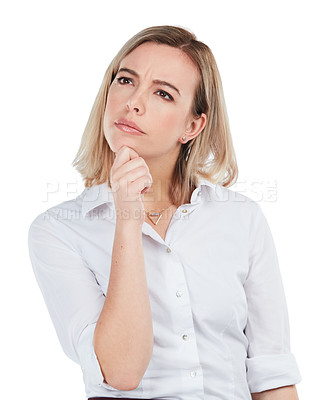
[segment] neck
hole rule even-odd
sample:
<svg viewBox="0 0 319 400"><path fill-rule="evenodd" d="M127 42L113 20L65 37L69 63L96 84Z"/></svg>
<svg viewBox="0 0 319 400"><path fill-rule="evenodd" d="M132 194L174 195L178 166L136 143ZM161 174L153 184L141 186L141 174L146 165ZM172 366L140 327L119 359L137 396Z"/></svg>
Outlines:
<svg viewBox="0 0 319 400"><path fill-rule="evenodd" d="M169 152L161 157L156 158L152 157L148 158L145 157L145 160L149 168L152 178L153 182L151 187L148 192L144 194L143 199L145 211L156 212L167 208L172 205L169 194L169 189L177 158L178 154L176 153Z"/></svg>
<svg viewBox="0 0 319 400"><path fill-rule="evenodd" d="M154 179L153 174L151 173L153 180L152 186L148 192L144 194L143 199L145 210L154 209L156 210L166 208L172 204L169 197L169 188L170 180L161 178Z"/></svg>

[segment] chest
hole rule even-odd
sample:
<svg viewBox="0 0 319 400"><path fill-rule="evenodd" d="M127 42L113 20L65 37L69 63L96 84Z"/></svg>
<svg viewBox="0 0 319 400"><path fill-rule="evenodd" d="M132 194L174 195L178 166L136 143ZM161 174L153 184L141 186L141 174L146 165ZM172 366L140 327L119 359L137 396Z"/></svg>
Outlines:
<svg viewBox="0 0 319 400"><path fill-rule="evenodd" d="M195 209L186 218L184 213L179 218L177 208L168 214L164 214L156 226L145 215L145 221L159 236L153 237L146 232L142 235L146 275L153 316L154 333L157 338L161 338L163 326L172 331L184 333L181 327L185 327L185 320L193 315L206 330L213 326L214 332L210 332L211 336L224 330L228 325L236 312L238 325L244 329L247 313L247 306L243 284L247 276L249 263L248 255L249 245L247 218L221 211L217 207L210 209ZM111 268L115 225L106 219L87 221L84 231L77 244L83 257L105 294L107 291ZM192 319L189 319L189 330L192 326ZM160 236L166 243L161 243Z"/></svg>

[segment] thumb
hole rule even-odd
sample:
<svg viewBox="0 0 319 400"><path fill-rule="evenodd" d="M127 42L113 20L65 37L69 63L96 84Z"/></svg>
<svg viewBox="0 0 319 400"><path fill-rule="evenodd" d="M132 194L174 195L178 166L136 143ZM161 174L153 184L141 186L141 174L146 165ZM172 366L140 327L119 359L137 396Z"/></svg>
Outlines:
<svg viewBox="0 0 319 400"><path fill-rule="evenodd" d="M126 146L128 150L130 159L133 159L139 157L139 154L132 148L128 146Z"/></svg>

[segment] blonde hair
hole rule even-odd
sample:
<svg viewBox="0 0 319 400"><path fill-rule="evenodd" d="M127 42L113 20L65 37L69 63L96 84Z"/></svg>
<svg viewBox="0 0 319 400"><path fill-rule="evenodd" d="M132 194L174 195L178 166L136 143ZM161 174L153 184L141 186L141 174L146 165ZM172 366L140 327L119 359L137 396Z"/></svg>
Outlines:
<svg viewBox="0 0 319 400"><path fill-rule="evenodd" d="M238 175L238 168L230 131L229 123L221 80L215 59L209 47L202 42L197 40L192 32L177 26L161 25L146 28L139 32L126 42L112 61L106 71L101 85L94 103L82 137L80 147L72 164L84 179L85 188L106 182L111 188L110 173L115 155L106 141L103 130L103 120L107 97L110 86L118 71L121 61L131 52L142 43L149 42L168 45L181 50L191 59L199 71L201 78L195 93L192 109L193 116L198 117L203 113L207 115L206 125L200 134L186 143L182 144L176 163L169 189L170 201L175 205L189 203L191 194L198 184L198 178L204 178L213 183L228 187L236 182Z"/></svg>

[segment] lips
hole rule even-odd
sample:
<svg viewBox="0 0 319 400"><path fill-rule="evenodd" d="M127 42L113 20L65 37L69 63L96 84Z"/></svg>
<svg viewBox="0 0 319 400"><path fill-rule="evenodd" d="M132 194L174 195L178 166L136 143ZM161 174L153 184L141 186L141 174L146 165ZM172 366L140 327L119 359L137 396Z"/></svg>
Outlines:
<svg viewBox="0 0 319 400"><path fill-rule="evenodd" d="M115 120L115 124L120 124L125 125L129 127L133 128L141 133L145 134L145 132L143 132L139 126L132 121L127 120L122 118L123 119L120 119L116 121Z"/></svg>

